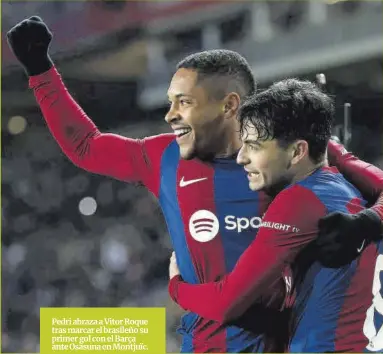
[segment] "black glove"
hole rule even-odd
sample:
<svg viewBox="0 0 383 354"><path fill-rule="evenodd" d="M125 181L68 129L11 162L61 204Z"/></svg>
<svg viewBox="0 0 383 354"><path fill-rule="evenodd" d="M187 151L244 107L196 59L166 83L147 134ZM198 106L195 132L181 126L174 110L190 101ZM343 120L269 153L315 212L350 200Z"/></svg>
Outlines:
<svg viewBox="0 0 383 354"><path fill-rule="evenodd" d="M335 212L328 215L319 221L319 231L318 236L315 242L316 252L317 259L326 267L340 267L348 264L358 257L368 244L381 239L382 224L379 215L370 209L366 209L356 214L348 214L340 212Z"/></svg>
<svg viewBox="0 0 383 354"><path fill-rule="evenodd" d="M40 17L33 16L24 20L12 28L7 34L8 44L16 57L22 65L29 76L37 75L47 71L54 65L48 54L48 49L52 38L52 34Z"/></svg>

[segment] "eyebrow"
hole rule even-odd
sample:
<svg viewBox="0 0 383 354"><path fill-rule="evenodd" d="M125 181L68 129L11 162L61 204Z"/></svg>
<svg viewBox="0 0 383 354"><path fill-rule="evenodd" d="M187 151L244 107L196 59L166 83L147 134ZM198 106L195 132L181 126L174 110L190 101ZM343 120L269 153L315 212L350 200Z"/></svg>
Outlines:
<svg viewBox="0 0 383 354"><path fill-rule="evenodd" d="M252 144L254 145L261 146L261 143L256 140L247 139L243 142L246 144Z"/></svg>
<svg viewBox="0 0 383 354"><path fill-rule="evenodd" d="M193 96L189 95L183 93L179 93L175 95L174 98L177 99L182 98L180 97L184 97L193 98L191 97ZM169 99L171 98L169 97L171 96L167 95Z"/></svg>

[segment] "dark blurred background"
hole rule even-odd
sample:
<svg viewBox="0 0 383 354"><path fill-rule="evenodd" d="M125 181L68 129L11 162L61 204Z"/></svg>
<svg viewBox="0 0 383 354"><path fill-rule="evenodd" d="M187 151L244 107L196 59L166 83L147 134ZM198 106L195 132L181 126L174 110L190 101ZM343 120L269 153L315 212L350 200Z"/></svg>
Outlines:
<svg viewBox="0 0 383 354"><path fill-rule="evenodd" d="M167 348L169 352L178 352L179 340L175 333L182 312L170 300L167 293L168 263L171 247L161 212L154 198L142 188L84 172L72 165L62 153L48 131L32 94L28 89L26 76L16 63L4 40L6 31L22 19L34 15L40 15L55 34L50 52L71 93L103 132L109 131L132 137L140 137L168 131L163 119L166 108L166 90L177 61L190 53L206 49L221 48L233 49L245 56L251 64L261 88L276 80L292 76L314 80L317 73L326 73L328 91L335 96L338 111L336 132L342 134L344 101L352 103L352 139L349 149L363 159L383 167L382 134L383 73L382 68L382 2L378 1L181 1L103 1L15 1L2 2L2 304L2 352L39 352L39 308L52 306L103 307L165 306L167 310Z"/></svg>

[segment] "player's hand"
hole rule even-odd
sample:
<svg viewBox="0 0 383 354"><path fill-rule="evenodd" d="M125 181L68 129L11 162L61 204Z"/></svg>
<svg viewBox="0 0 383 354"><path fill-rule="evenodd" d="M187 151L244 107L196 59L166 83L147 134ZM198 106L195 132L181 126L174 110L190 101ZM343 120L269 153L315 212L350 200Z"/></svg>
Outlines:
<svg viewBox="0 0 383 354"><path fill-rule="evenodd" d="M340 212L335 212L328 215L319 221L319 230L318 237L316 241L316 255L324 267L340 267L348 264L359 256L370 242L381 238L381 219L373 210L367 209L353 215Z"/></svg>
<svg viewBox="0 0 383 354"><path fill-rule="evenodd" d="M174 277L181 274L180 273L180 272L177 264L175 252L173 251L170 259L169 272L169 278L170 280Z"/></svg>
<svg viewBox="0 0 383 354"><path fill-rule="evenodd" d="M24 68L26 72L29 76L37 75L46 72L51 68L53 64L49 56L48 51L49 46L52 39L52 34L40 17L36 16L33 16L22 21L9 30L7 37L8 43L15 56Z"/></svg>

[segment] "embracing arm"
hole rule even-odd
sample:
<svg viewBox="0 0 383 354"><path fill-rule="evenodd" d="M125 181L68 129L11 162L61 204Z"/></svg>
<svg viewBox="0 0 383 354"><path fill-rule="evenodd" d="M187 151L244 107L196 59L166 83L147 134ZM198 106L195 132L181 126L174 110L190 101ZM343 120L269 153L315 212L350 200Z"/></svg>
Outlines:
<svg viewBox="0 0 383 354"><path fill-rule="evenodd" d="M328 155L330 164L336 166L349 182L355 185L360 191L365 199L371 203L375 203L375 205L371 207L371 210L375 211L383 221L383 171L377 167L361 160L349 152L346 151L342 145L330 140L328 147Z"/></svg>
<svg viewBox="0 0 383 354"><path fill-rule="evenodd" d="M353 220L357 220L359 214L361 219L359 223L366 230L371 231L365 233L372 239L380 239L383 234L383 171L377 167L361 160L349 152L347 152L343 146L331 140L328 146L328 155L330 164L336 166L349 182L359 189L363 196L369 203L374 204L371 208L365 210L355 216ZM355 225L354 229L359 233L359 228ZM327 220L331 220L332 216L330 213ZM339 232L343 231L339 228ZM361 222L363 218L363 223Z"/></svg>
<svg viewBox="0 0 383 354"><path fill-rule="evenodd" d="M295 258L298 253L316 237L318 219L326 213L326 209L313 193L300 186L294 186L280 193L270 206L264 217L263 223L255 240L241 256L232 272L219 281L195 285L184 282L180 276L176 276L171 279L169 285L169 291L172 299L185 309L196 313L203 317L221 322L228 322L242 315L250 306L256 302L281 279L283 271ZM293 200L294 208L290 207Z"/></svg>

